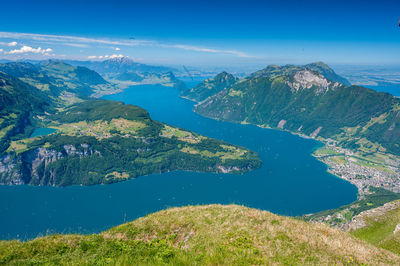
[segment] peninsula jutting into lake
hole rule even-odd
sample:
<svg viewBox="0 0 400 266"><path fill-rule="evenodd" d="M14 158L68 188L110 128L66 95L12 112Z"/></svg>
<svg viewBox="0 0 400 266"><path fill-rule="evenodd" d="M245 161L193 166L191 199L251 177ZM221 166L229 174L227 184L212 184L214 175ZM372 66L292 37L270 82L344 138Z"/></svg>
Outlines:
<svg viewBox="0 0 400 266"><path fill-rule="evenodd" d="M242 1L213 0L79 1L18 0L1 3L0 33L0 265L400 265L400 53L399 2L383 1L252 0Z"/></svg>

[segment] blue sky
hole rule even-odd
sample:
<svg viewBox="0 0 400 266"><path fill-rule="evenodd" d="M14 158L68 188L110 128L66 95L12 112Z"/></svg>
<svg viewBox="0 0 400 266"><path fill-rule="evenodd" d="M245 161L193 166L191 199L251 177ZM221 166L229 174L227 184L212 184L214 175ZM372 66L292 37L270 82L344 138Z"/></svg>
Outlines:
<svg viewBox="0 0 400 266"><path fill-rule="evenodd" d="M329 1L293 1L289 0L261 1L252 0L242 1L189 1L114 1L39 1L13 1L1 1L2 11L0 18L0 58L17 59L25 58L40 59L49 58L95 60L124 55L145 63L177 65L182 64L202 66L260 66L269 64L304 63L315 61L324 61L331 64L400 64L400 28L398 24L400 16L400 1Z"/></svg>

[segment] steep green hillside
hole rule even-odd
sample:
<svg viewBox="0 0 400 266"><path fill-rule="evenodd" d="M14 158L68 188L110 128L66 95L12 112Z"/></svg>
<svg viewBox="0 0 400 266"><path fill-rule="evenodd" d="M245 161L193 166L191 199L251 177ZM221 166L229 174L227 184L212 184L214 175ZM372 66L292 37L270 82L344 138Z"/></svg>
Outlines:
<svg viewBox="0 0 400 266"><path fill-rule="evenodd" d="M50 109L49 98L46 94L31 86L19 80L4 73L0 72L0 154L2 154L9 145L11 140L17 136L29 136L33 129L32 124L34 123L32 120L34 116L43 114L46 109Z"/></svg>
<svg viewBox="0 0 400 266"><path fill-rule="evenodd" d="M89 96L104 90L115 90L115 88L103 79L100 75L93 71L82 67L74 67L60 61L52 60L48 60L35 65L27 62L13 62L0 64L0 137L1 141L0 150L0 156L8 147L11 140L27 137L31 134L35 125L40 123L45 114L54 113L56 109L77 102L81 102Z"/></svg>
<svg viewBox="0 0 400 266"><path fill-rule="evenodd" d="M174 208L159 212L95 235L57 235L39 238L28 242L0 241L0 263L11 265L42 264L81 265L103 264L120 265L168 264L179 265L248 265L261 264L298 265L311 264L315 265L400 264L399 256L356 239L347 233L336 230L320 224L312 224L290 218L275 215L267 212L234 205L224 206L216 205Z"/></svg>
<svg viewBox="0 0 400 266"><path fill-rule="evenodd" d="M50 60L46 61L43 61L37 64L33 64L24 62L13 62L4 64L0 64L0 71L1 71L17 78L24 82L29 84L37 88L52 97L54 102L61 105L67 105L81 100L86 97L98 95L116 90L116 87L103 79L98 73L84 67L75 67L58 60Z"/></svg>
<svg viewBox="0 0 400 266"><path fill-rule="evenodd" d="M400 117L400 100L387 93L381 93L359 86L347 86L337 81L343 80L321 63L302 66L270 66L249 76L249 77L236 82L231 88L214 95L198 105L194 110L200 114L217 119L261 125L265 127L280 128L316 137L333 138L340 141L342 146L354 149L360 148L363 144L360 140L364 138L370 142L376 142L389 152L400 155L400 125L398 121ZM205 82L196 87L206 86Z"/></svg>
<svg viewBox="0 0 400 266"><path fill-rule="evenodd" d="M21 62L0 65L0 183L9 185L20 184L61 186L102 184L122 181L144 175L176 170L183 170L230 173L242 173L260 166L261 162L257 154L247 149L205 137L189 131L151 120L147 112L139 107L112 101L94 100L89 98L110 85L99 74L86 68L72 66L59 61L45 61L35 65ZM49 128L57 130L50 135L30 137L35 128ZM161 75L171 80L175 77L169 72ZM6 74L1 71L9 73L16 77Z"/></svg>
<svg viewBox="0 0 400 266"><path fill-rule="evenodd" d="M384 205L384 206L366 211L355 217L350 225L351 230L351 234L361 239L374 245L391 251L400 255L400 201L394 201Z"/></svg>
<svg viewBox="0 0 400 266"><path fill-rule="evenodd" d="M175 170L186 170L212 172L237 173L245 172L260 166L261 162L256 154L244 148L235 146L188 131L151 120L147 112L140 107L129 105L125 105L119 102L100 100L90 100L70 106L53 115L46 115L40 123L41 127L58 129L55 133L45 136L18 139L10 141L8 149L1 159L0 184L21 184L62 186L75 185L88 185L118 182L144 175Z"/></svg>
<svg viewBox="0 0 400 266"><path fill-rule="evenodd" d="M346 205L340 207L335 209L326 210L316 213L308 215L303 216L302 218L307 221L314 222L323 222L330 225L344 230L348 230L351 224L354 217L371 209L375 209L388 203L400 199L400 193L396 193L380 188L373 187L369 187L369 193L362 198L356 201Z"/></svg>
<svg viewBox="0 0 400 266"><path fill-rule="evenodd" d="M191 89L184 90L181 94L182 97L198 102L200 102L211 96L216 94L221 91L229 88L239 79L232 75L225 72L223 72L211 79L208 79L199 84Z"/></svg>

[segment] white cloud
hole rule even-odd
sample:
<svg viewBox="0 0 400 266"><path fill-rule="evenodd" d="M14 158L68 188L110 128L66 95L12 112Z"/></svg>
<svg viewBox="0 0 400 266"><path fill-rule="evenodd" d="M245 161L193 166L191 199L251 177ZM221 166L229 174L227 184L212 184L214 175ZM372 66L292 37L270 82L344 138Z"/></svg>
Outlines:
<svg viewBox="0 0 400 266"><path fill-rule="evenodd" d="M83 48L87 48L90 46L86 44L72 43L61 43L62 45L74 47Z"/></svg>
<svg viewBox="0 0 400 266"><path fill-rule="evenodd" d="M17 45L18 43L14 41L13 42L9 42L8 45L8 46L13 47Z"/></svg>
<svg viewBox="0 0 400 266"><path fill-rule="evenodd" d="M125 56L121 54L114 54L112 55L106 55L102 56L104 55L98 56L88 56L88 59L109 59L120 58L127 57L129 56Z"/></svg>
<svg viewBox="0 0 400 266"><path fill-rule="evenodd" d="M99 39L82 37L72 36L58 35L36 34L27 33L9 32L0 32L0 38L21 39L39 41L49 41L65 43L95 43L99 44L118 45L129 46L148 45L154 42L153 41L141 40L126 40L128 41L121 40L117 40Z"/></svg>
<svg viewBox="0 0 400 266"><path fill-rule="evenodd" d="M110 55L109 58L113 59L114 58L122 58L125 56L121 54L116 55L118 54L112 54L114 55Z"/></svg>
<svg viewBox="0 0 400 266"><path fill-rule="evenodd" d="M198 52L212 53L223 54L228 54L233 55L239 57L254 57L243 52L235 50L223 49L216 49L204 47L200 47L192 45L172 44L168 44L156 41L144 40L121 40L99 39L82 37L72 36L57 35L35 34L28 33L6 32L0 32L0 38L18 39L35 41L40 43L47 42L56 42L62 45L68 45L72 46L81 47L88 44L101 44L113 46L128 46L132 47L137 46L149 46L167 48L171 48L180 49ZM116 52L120 50L120 48L115 48Z"/></svg>
<svg viewBox="0 0 400 266"><path fill-rule="evenodd" d="M116 51L120 51L120 48L116 47L115 49Z"/></svg>
<svg viewBox="0 0 400 266"><path fill-rule="evenodd" d="M253 57L244 53L239 51L233 50L214 49L187 45L174 44L170 45L167 44L167 45L162 44L161 46L163 47L176 48L186 50L201 52L215 53L224 54L231 54L240 57Z"/></svg>
<svg viewBox="0 0 400 266"><path fill-rule="evenodd" d="M14 54L31 53L47 55L51 55L48 53L53 51L51 48L43 49L41 47L35 48L33 48L29 46L24 46L19 49L17 49L6 52L8 54Z"/></svg>
<svg viewBox="0 0 400 266"><path fill-rule="evenodd" d="M0 49L0 52L3 52L3 49Z"/></svg>

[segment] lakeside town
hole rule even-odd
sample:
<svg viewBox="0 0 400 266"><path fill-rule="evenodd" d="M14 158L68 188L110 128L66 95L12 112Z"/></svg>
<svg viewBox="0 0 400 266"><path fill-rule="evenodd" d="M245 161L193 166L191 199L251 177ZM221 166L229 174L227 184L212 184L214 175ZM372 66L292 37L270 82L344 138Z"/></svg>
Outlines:
<svg viewBox="0 0 400 266"><path fill-rule="evenodd" d="M353 184L358 188L359 198L363 198L364 195L369 193L369 187L374 187L381 188L398 193L400 192L400 158L390 154L382 153L370 154L366 155L361 153L340 147L335 140L329 139L324 139L323 141L325 145L313 153L314 157L328 165L328 172L348 181Z"/></svg>

